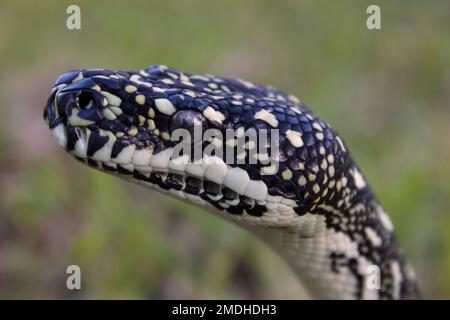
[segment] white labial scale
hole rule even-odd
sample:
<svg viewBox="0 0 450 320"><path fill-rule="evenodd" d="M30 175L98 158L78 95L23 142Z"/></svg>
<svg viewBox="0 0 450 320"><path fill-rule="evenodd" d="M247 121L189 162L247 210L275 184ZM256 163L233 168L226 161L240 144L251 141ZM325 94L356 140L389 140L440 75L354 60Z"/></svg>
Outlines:
<svg viewBox="0 0 450 320"><path fill-rule="evenodd" d="M115 135L108 131L105 131L101 130L100 133L101 136L106 136L108 137L108 141L98 150L92 155L92 159L99 161L105 162L109 162L110 161L112 149L116 139Z"/></svg>
<svg viewBox="0 0 450 320"><path fill-rule="evenodd" d="M245 189L249 183L250 179L247 173L247 172L242 169L238 168L230 168L228 171L223 183L224 185L233 191L239 194L243 194Z"/></svg>
<svg viewBox="0 0 450 320"><path fill-rule="evenodd" d="M121 164L127 164L131 162L132 157L134 153L135 147L136 149L135 145L128 145L120 151L116 157L112 159L112 161Z"/></svg>
<svg viewBox="0 0 450 320"><path fill-rule="evenodd" d="M150 160L150 166L154 168L155 169L167 171L169 166L169 162L172 154L173 149L172 148L168 148L158 153L153 155Z"/></svg>
<svg viewBox="0 0 450 320"><path fill-rule="evenodd" d="M209 164L206 170L204 175L206 179L211 181L220 185L224 183L225 177L226 177L229 170L228 166L223 162L223 160L218 157L210 157L211 161L214 161L210 164Z"/></svg>
<svg viewBox="0 0 450 320"><path fill-rule="evenodd" d="M152 155L152 149L140 149L134 151L131 162L135 165L138 166L142 166L144 167L149 165L150 159Z"/></svg>
<svg viewBox="0 0 450 320"><path fill-rule="evenodd" d="M243 194L248 197L255 200L262 201L266 199L268 192L267 186L266 186L264 182L260 181L255 181L251 180L245 188Z"/></svg>
<svg viewBox="0 0 450 320"><path fill-rule="evenodd" d="M87 156L87 149L88 143L90 136L91 132L90 130L86 128L85 130L85 134L76 141L74 148L72 151L72 155L73 153L74 155L82 158L86 158Z"/></svg>
<svg viewBox="0 0 450 320"><path fill-rule="evenodd" d="M199 161L199 163L190 163L186 165L186 173L188 173L188 175L193 176L197 178L203 178L207 168L207 166L203 161Z"/></svg>
<svg viewBox="0 0 450 320"><path fill-rule="evenodd" d="M186 167L189 161L189 156L185 154L185 155L180 156L175 158L171 158L169 162L169 169L172 173L173 172L185 175L183 174L185 174Z"/></svg>
<svg viewBox="0 0 450 320"><path fill-rule="evenodd" d="M60 124L51 130L51 134L56 143L60 146L64 148L67 144L67 136L65 127L61 122Z"/></svg>

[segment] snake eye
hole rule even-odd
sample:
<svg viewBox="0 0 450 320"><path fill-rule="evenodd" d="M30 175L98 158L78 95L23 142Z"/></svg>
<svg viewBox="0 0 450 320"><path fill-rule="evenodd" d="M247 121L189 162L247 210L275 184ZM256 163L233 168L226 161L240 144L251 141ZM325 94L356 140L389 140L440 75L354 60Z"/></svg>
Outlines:
<svg viewBox="0 0 450 320"><path fill-rule="evenodd" d="M77 99L78 105L80 109L87 109L91 106L93 99L93 93L90 91L89 91L85 90L87 91L82 91L79 95Z"/></svg>
<svg viewBox="0 0 450 320"><path fill-rule="evenodd" d="M171 120L170 124L170 128L171 132L172 132L178 129L183 129L188 131L190 140L191 141L197 142L202 139L202 133L207 129L208 125L206 120L200 112L192 110L180 110L174 114Z"/></svg>

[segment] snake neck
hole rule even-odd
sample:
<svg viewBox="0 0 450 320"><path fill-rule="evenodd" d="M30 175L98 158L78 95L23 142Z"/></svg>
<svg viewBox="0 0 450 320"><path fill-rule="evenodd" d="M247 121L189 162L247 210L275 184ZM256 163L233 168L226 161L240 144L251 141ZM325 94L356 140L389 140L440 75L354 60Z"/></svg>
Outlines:
<svg viewBox="0 0 450 320"><path fill-rule="evenodd" d="M303 214L297 223L281 228L244 227L256 235L284 259L297 276L312 298L319 299L419 299L420 295L413 270L405 261L395 238L391 221L360 174L353 162L349 157L338 183L340 188L335 198L331 197L327 202L319 204Z"/></svg>

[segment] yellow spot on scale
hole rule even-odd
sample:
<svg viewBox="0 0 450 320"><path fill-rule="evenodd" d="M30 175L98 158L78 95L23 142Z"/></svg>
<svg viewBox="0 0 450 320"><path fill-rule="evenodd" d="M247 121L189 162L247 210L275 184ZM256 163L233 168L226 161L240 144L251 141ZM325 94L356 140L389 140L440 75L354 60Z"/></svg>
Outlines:
<svg viewBox="0 0 450 320"><path fill-rule="evenodd" d="M283 171L282 174L282 178L285 180L290 180L292 177L292 171L288 169L287 169Z"/></svg>
<svg viewBox="0 0 450 320"><path fill-rule="evenodd" d="M170 100L161 98L162 99L155 99L155 105L158 110L162 113L166 115L172 115L176 110L174 106Z"/></svg>
<svg viewBox="0 0 450 320"><path fill-rule="evenodd" d="M149 108L148 112L148 116L151 118L154 118L155 116L155 112L153 108Z"/></svg>
<svg viewBox="0 0 450 320"><path fill-rule="evenodd" d="M101 90L100 86L96 85L92 87L91 88L91 89L96 91L98 92L102 91Z"/></svg>
<svg viewBox="0 0 450 320"><path fill-rule="evenodd" d="M139 124L141 126L143 126L146 120L145 117L144 117L141 115L138 116Z"/></svg>
<svg viewBox="0 0 450 320"><path fill-rule="evenodd" d="M256 145L254 141L249 141L245 143L245 149L250 150L256 147Z"/></svg>
<svg viewBox="0 0 450 320"><path fill-rule="evenodd" d="M287 130L285 134L287 139L289 140L292 145L293 146L297 148L303 146L303 141L301 137L301 133L296 131L291 130Z"/></svg>
<svg viewBox="0 0 450 320"><path fill-rule="evenodd" d="M320 188L318 184L314 184L313 188L313 192L317 194L318 192L319 194Z"/></svg>
<svg viewBox="0 0 450 320"><path fill-rule="evenodd" d="M167 78L160 81L162 82L169 85L174 84L174 81L170 80L172 79Z"/></svg>
<svg viewBox="0 0 450 320"><path fill-rule="evenodd" d="M313 189L314 193L319 193L320 189L319 185L317 183L313 185Z"/></svg>
<svg viewBox="0 0 450 320"><path fill-rule="evenodd" d="M303 113L298 109L293 107L292 108L291 106L291 110L296 113L300 115Z"/></svg>
<svg viewBox="0 0 450 320"><path fill-rule="evenodd" d="M73 79L72 82L73 83L82 79L83 79L83 75L80 71L76 78Z"/></svg>
<svg viewBox="0 0 450 320"><path fill-rule="evenodd" d="M152 88L153 92L165 92L165 89L163 89L158 87L154 87Z"/></svg>
<svg viewBox="0 0 450 320"><path fill-rule="evenodd" d="M233 139L230 139L226 141L226 145L231 146L229 147L233 147L237 146L238 141L236 139L232 138Z"/></svg>
<svg viewBox="0 0 450 320"><path fill-rule="evenodd" d="M225 116L220 112L213 109L213 108L209 106L203 111L203 115L209 120L221 123L225 118Z"/></svg>
<svg viewBox="0 0 450 320"><path fill-rule="evenodd" d="M155 123L153 120L149 119L147 122L147 126L148 130L152 131L156 128Z"/></svg>
<svg viewBox="0 0 450 320"><path fill-rule="evenodd" d="M314 122L312 126L316 129L316 130L321 131L323 130L321 126L318 124L320 123Z"/></svg>
<svg viewBox="0 0 450 320"><path fill-rule="evenodd" d="M120 138L124 136L125 134L124 133L119 131L120 132L118 132L115 134L117 138Z"/></svg>
<svg viewBox="0 0 450 320"><path fill-rule="evenodd" d="M197 97L196 96L196 93L192 91L188 90L189 91L186 91L183 93L193 98Z"/></svg>
<svg viewBox="0 0 450 320"><path fill-rule="evenodd" d="M328 169L328 175L331 177L333 177L335 173L335 169L334 166L330 166Z"/></svg>
<svg viewBox="0 0 450 320"><path fill-rule="evenodd" d="M272 175L276 173L277 166L273 165L271 166L262 167L261 170L262 174L268 175Z"/></svg>
<svg viewBox="0 0 450 320"><path fill-rule="evenodd" d="M319 153L322 155L325 155L325 149L322 145L319 149Z"/></svg>
<svg viewBox="0 0 450 320"><path fill-rule="evenodd" d="M162 131L160 135L163 140L170 140L170 135L169 133L164 131L163 133Z"/></svg>
<svg viewBox="0 0 450 320"><path fill-rule="evenodd" d="M244 151L242 152L235 157L240 160L244 160L246 157L246 152Z"/></svg>
<svg viewBox="0 0 450 320"><path fill-rule="evenodd" d="M259 120L258 119L266 122L272 126L273 127L277 127L278 125L278 121L274 115L266 110L265 111L264 109L257 112L256 112L254 116L255 120Z"/></svg>
<svg viewBox="0 0 450 320"><path fill-rule="evenodd" d="M127 131L128 135L132 136L135 136L138 132L137 128L135 127L131 128L128 132Z"/></svg>
<svg viewBox="0 0 450 320"><path fill-rule="evenodd" d="M305 186L307 182L305 177L302 175L301 175L298 180L299 187L300 186Z"/></svg>
<svg viewBox="0 0 450 320"><path fill-rule="evenodd" d="M213 137L210 139L210 143L216 147L216 148L220 148L222 145L222 140L216 137Z"/></svg>
<svg viewBox="0 0 450 320"><path fill-rule="evenodd" d="M137 89L135 86L131 85L127 85L125 88L125 91L128 93L132 93L138 90Z"/></svg>
<svg viewBox="0 0 450 320"><path fill-rule="evenodd" d="M183 83L184 85L194 87L195 86L192 82L188 81L182 81L182 85Z"/></svg>
<svg viewBox="0 0 450 320"><path fill-rule="evenodd" d="M180 72L180 77L179 77L181 81L189 81L189 79L185 74L181 73Z"/></svg>
<svg viewBox="0 0 450 320"><path fill-rule="evenodd" d="M334 156L331 154L329 154L327 158L328 163L332 164L334 161Z"/></svg>
<svg viewBox="0 0 450 320"><path fill-rule="evenodd" d="M144 95L140 94L135 97L135 101L140 105L144 105L146 100Z"/></svg>

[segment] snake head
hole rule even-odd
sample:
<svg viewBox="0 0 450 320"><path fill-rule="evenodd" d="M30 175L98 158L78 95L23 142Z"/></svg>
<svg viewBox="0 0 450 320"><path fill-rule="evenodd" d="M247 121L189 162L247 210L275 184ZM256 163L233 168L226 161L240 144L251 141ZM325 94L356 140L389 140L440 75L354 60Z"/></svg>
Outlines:
<svg viewBox="0 0 450 320"><path fill-rule="evenodd" d="M189 75L163 66L155 65L143 70L133 71L113 71L97 69L69 71L59 77L53 87L44 111L44 117L56 142L79 160L93 167L154 188L198 204L210 204L219 209L233 213L260 216L274 208L294 209L303 214L314 205L337 175L338 152L345 147L327 124L315 116L294 97L272 88L259 86L243 80L221 78L208 75ZM197 163L191 152L174 152L180 145L173 133L183 129L189 138L184 140L193 147L199 146L202 152L209 146L215 147L214 152L208 153L207 162ZM259 139L262 132L268 134L264 143ZM258 135L257 143L252 143L248 139ZM232 139L228 135L227 130L232 131ZM200 139L195 135L199 130Z"/></svg>
<svg viewBox="0 0 450 320"><path fill-rule="evenodd" d="M147 130L148 124L143 124L141 113L143 108L139 108L142 95L138 95L131 102L128 95L137 90L134 86L129 85L122 74L104 70L74 70L66 73L59 77L53 87L44 112L44 118L47 122L55 141L78 159L85 161L94 166L101 166L105 168L110 164L112 168L117 168L117 162L125 166L130 164L134 153L138 149L150 156L154 147L162 145L161 138ZM116 165L111 162L111 158L116 158Z"/></svg>

